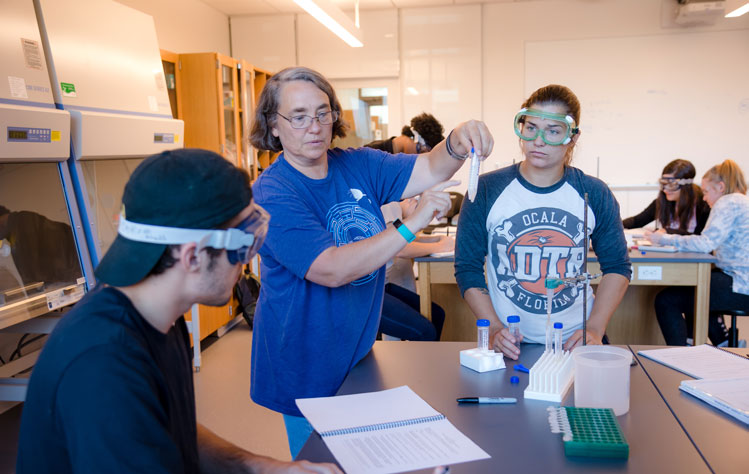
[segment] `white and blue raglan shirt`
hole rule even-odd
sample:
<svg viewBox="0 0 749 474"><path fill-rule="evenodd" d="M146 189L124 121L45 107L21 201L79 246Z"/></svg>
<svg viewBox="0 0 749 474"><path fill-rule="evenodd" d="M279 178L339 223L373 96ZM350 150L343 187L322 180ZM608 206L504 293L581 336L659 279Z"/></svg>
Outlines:
<svg viewBox="0 0 749 474"><path fill-rule="evenodd" d="M588 225L591 241L603 273L618 273L630 279L631 268L617 201L605 183L572 167L565 167L563 178L550 187L542 188L533 185L522 177L517 164L480 176L475 202L464 200L459 219L455 257L455 276L462 294L470 288L487 288L495 311L503 324L507 325L507 315L520 315L520 331L526 342L544 343L547 315L545 279L572 277L581 273L584 255L584 193L588 193ZM555 290L552 301L552 323L560 322L564 324L563 340L582 327L582 292L574 288L560 287ZM588 293L588 317L593 304L593 291Z"/></svg>
<svg viewBox="0 0 749 474"><path fill-rule="evenodd" d="M285 414L301 416L294 399L334 395L352 367L368 353L374 343L379 326L385 282L385 266L350 283L334 288L323 286L304 279L310 266L321 253L332 246L338 247L374 236L386 229L380 206L391 201L400 200L410 178L417 155L392 154L369 148L341 150L328 150L328 175L322 179L309 178L290 165L283 154L263 172L253 186L253 198L270 213L269 232L259 254L261 258L261 287L254 320L251 365L251 397L258 404Z"/></svg>
<svg viewBox="0 0 749 474"><path fill-rule="evenodd" d="M732 193L719 197L712 207L709 217L701 235L687 236L665 235L660 240L661 245L674 245L679 251L708 252L714 251L717 261L716 266L733 278L732 292L749 295L749 261L747 257L749 253L749 196L739 193Z"/></svg>

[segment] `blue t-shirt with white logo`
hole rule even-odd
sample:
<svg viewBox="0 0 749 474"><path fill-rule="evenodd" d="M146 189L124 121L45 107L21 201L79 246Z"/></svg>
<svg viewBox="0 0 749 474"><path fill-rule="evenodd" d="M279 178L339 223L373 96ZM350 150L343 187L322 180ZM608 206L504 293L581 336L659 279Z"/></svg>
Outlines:
<svg viewBox="0 0 749 474"><path fill-rule="evenodd" d="M334 395L351 368L369 352L377 334L383 298L385 274L385 266L348 284L335 288L319 285L304 278L314 260L328 247L344 245L374 236L386 228L379 206L400 199L410 178L417 155L392 155L373 149L337 149L328 150L328 175L322 179L309 178L291 166L282 154L253 184L253 198L271 214L268 236L261 250L261 288L254 320L251 377L251 397L258 404L285 414L301 416L294 399Z"/></svg>
<svg viewBox="0 0 749 474"><path fill-rule="evenodd" d="M519 315L521 332L526 342L544 343L547 307L546 278L566 278L580 275L584 257L584 194L588 193L587 222L593 247L603 273L618 273L630 279L631 269L617 201L605 183L573 167L565 167L563 178L552 186L543 188L535 186L521 176L518 164L480 176L475 202L464 200L460 215L456 244L455 277L462 293L473 287L488 288L494 310L504 325L508 315ZM552 296L551 322L562 322L564 326L563 336L565 340L582 326L582 292L575 288L559 286ZM588 317L593 305L593 291L588 293Z"/></svg>

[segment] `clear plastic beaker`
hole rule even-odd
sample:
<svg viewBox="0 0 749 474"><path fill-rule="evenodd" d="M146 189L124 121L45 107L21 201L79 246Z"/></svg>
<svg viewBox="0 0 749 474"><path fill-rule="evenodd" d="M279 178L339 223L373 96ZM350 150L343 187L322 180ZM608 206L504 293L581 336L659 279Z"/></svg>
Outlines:
<svg viewBox="0 0 749 474"><path fill-rule="evenodd" d="M616 416L624 415L629 409L630 385L630 367L632 356L630 351L620 348L607 345L588 345L575 348L572 354L575 364L574 387L575 407L612 408Z"/></svg>

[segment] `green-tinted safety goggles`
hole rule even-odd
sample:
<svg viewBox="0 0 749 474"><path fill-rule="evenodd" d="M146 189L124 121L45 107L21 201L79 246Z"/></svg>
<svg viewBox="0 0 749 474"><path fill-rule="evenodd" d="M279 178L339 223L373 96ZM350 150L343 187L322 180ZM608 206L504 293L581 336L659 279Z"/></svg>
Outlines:
<svg viewBox="0 0 749 474"><path fill-rule="evenodd" d="M541 136L543 142L549 145L564 145L570 143L573 135L580 133L572 116L550 113L527 108L523 108L516 114L514 122L514 129L517 136L526 141L532 141Z"/></svg>

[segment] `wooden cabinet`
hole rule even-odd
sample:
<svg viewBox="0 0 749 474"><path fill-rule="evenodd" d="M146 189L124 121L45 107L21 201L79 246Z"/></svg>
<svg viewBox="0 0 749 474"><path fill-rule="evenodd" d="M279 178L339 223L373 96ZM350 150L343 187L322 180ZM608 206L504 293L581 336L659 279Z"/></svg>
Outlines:
<svg viewBox="0 0 749 474"><path fill-rule="evenodd" d="M242 152L240 138L241 136L238 74L238 60L216 53L179 54L180 85L179 102L181 108L180 117L185 123L185 146L202 148L212 150L222 155L233 164L241 165L240 159Z"/></svg>
<svg viewBox="0 0 749 474"><path fill-rule="evenodd" d="M214 151L222 155L233 164L240 165L241 150L240 105L238 99L238 61L216 53L178 54L161 49L161 55L173 117L184 121L184 142L186 147L196 147ZM233 300L221 307L198 306L200 339L204 338L224 326L234 318L233 309L235 304ZM185 314L186 320L191 320L191 312Z"/></svg>
<svg viewBox="0 0 749 474"><path fill-rule="evenodd" d="M256 150L249 142L249 134L257 105L263 88L272 73L256 67L241 59L239 75L241 103L242 111L241 115L242 119L243 140L244 150L243 165L249 172L253 181L257 178L260 172L269 166L278 155L278 153L265 150Z"/></svg>
<svg viewBox="0 0 749 474"><path fill-rule="evenodd" d="M181 96L179 92L181 91L181 76L179 68L179 55L173 52L160 49L163 69L173 118L177 119L181 119Z"/></svg>

